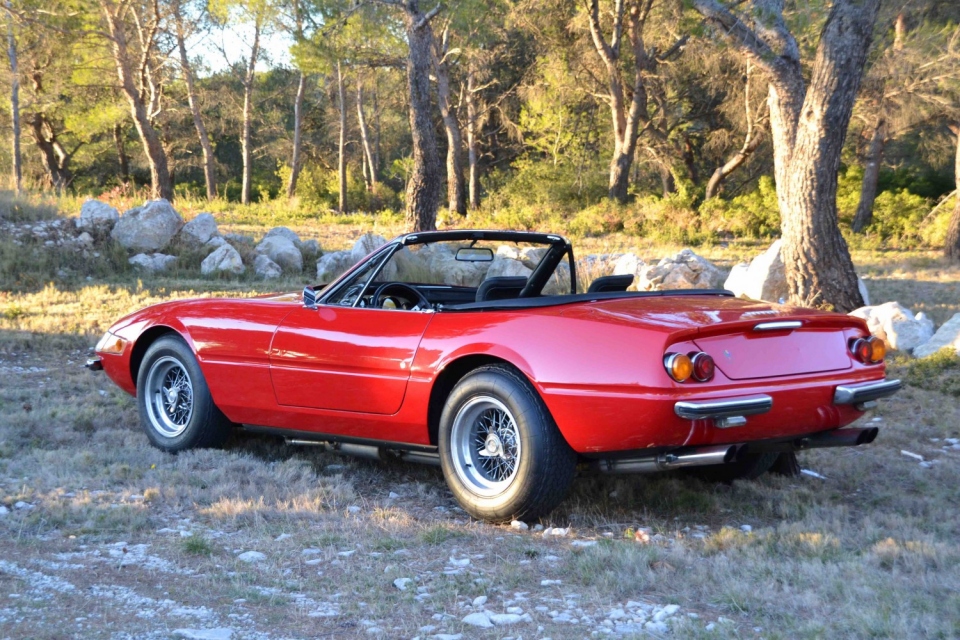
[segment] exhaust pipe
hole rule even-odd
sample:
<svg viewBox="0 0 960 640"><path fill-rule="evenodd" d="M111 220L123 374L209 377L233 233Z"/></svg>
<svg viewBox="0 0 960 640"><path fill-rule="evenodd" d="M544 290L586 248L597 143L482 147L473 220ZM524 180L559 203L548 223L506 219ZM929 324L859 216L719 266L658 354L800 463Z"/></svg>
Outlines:
<svg viewBox="0 0 960 640"><path fill-rule="evenodd" d="M807 449L855 446L872 443L877 437L879 429L875 427L857 429L840 429L813 435L795 442L797 449Z"/></svg>
<svg viewBox="0 0 960 640"><path fill-rule="evenodd" d="M719 446L703 447L677 452L666 453L648 457L631 459L601 460L597 463L597 467L601 473L616 474L647 473L690 467L723 464L733 461L736 457L740 445L721 445Z"/></svg>
<svg viewBox="0 0 960 640"><path fill-rule="evenodd" d="M398 458L407 462L424 464L436 466L440 466L439 454L426 451L405 451L389 450L385 448L369 445L300 439L286 439L287 445L304 446L319 446L330 452L335 452L356 457L379 461L385 461Z"/></svg>

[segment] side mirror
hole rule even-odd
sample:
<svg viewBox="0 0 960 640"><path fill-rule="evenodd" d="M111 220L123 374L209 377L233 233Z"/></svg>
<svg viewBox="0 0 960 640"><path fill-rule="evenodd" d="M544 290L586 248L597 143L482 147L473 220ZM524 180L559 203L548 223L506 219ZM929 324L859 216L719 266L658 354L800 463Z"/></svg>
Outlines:
<svg viewBox="0 0 960 640"><path fill-rule="evenodd" d="M457 261L478 262L491 262L494 258L494 254L492 250L488 248L483 248L465 247L459 249L456 254L455 258Z"/></svg>
<svg viewBox="0 0 960 640"><path fill-rule="evenodd" d="M316 308L316 292L313 287L309 286L305 286L303 290L302 298L304 306L308 308Z"/></svg>

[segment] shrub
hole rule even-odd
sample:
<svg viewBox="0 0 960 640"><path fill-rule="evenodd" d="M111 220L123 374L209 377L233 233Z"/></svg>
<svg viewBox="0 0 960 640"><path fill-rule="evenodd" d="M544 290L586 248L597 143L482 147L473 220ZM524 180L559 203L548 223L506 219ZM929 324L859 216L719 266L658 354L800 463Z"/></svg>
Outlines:
<svg viewBox="0 0 960 640"><path fill-rule="evenodd" d="M770 176L763 176L759 179L757 189L727 201L720 198L713 198L700 205L699 213L706 229L714 234L729 235L736 237L769 238L780 234L780 217L775 184Z"/></svg>

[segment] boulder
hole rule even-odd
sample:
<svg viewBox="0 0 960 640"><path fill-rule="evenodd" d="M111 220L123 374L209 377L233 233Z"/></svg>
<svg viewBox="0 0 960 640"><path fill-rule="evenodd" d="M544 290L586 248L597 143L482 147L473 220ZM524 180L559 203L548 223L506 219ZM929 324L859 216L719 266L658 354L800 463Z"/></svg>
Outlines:
<svg viewBox="0 0 960 640"><path fill-rule="evenodd" d="M514 277L521 276L527 278L534 272L519 260L506 257L500 254L498 249L498 253L492 262L479 264L488 264L489 268L486 273L486 278L501 277ZM479 263L468 263L471 264L477 264Z"/></svg>
<svg viewBox="0 0 960 640"><path fill-rule="evenodd" d="M458 286L478 287L487 275L493 262L480 262L458 261L450 248L442 244L438 244L422 248L415 254L426 274L429 282Z"/></svg>
<svg viewBox="0 0 960 640"><path fill-rule="evenodd" d="M613 275L634 275L634 280L631 289L636 289L639 283L641 271L646 267L645 262L633 253L626 253L618 258L613 267Z"/></svg>
<svg viewBox="0 0 960 640"><path fill-rule="evenodd" d="M960 355L960 313L957 313L943 324L931 338L913 350L913 355L919 358L924 358L935 353L941 349L947 348L952 349L955 354Z"/></svg>
<svg viewBox="0 0 960 640"><path fill-rule="evenodd" d="M354 263L358 262L371 253L388 242L384 237L371 232L363 235L356 241L351 250L351 253L353 257Z"/></svg>
<svg viewBox="0 0 960 640"><path fill-rule="evenodd" d="M204 243L204 248L215 249L228 244L227 240L220 236L214 236Z"/></svg>
<svg viewBox="0 0 960 640"><path fill-rule="evenodd" d="M580 276L580 280L590 282L599 277L612 274L617 263L624 254L590 254L577 259L577 271Z"/></svg>
<svg viewBox="0 0 960 640"><path fill-rule="evenodd" d="M354 262L351 251L339 251L335 252L326 253L316 262L317 272L317 279L320 284L328 284L356 263Z"/></svg>
<svg viewBox="0 0 960 640"><path fill-rule="evenodd" d="M93 237L88 232L84 231L78 235L75 241L80 247L85 248L91 248L94 243Z"/></svg>
<svg viewBox="0 0 960 640"><path fill-rule="evenodd" d="M870 299L868 291L865 284L863 280L859 276L857 277L858 289L863 299L864 305L870 305Z"/></svg>
<svg viewBox="0 0 960 640"><path fill-rule="evenodd" d="M282 273L281 267L265 255L259 254L254 261L254 270L257 276L265 280L272 279L276 279L280 277Z"/></svg>
<svg viewBox="0 0 960 640"><path fill-rule="evenodd" d="M960 313L958 313L940 327L930 339L913 350L913 355L917 357L925 357L931 355L944 348L950 348L960 356Z"/></svg>
<svg viewBox="0 0 960 640"><path fill-rule="evenodd" d="M314 239L310 239L302 242L300 248L303 258L305 262L315 261L321 254L321 250L318 241Z"/></svg>
<svg viewBox="0 0 960 640"><path fill-rule="evenodd" d="M664 258L656 266L646 266L640 269L637 289L643 291L677 289L712 289L719 288L721 281L721 271L711 263L689 249L685 248L672 257Z"/></svg>
<svg viewBox="0 0 960 640"><path fill-rule="evenodd" d="M105 233L111 231L116 224L120 217L118 211L113 207L108 204L95 199L87 199L81 206L80 216L77 220L77 227L81 229L97 232Z"/></svg>
<svg viewBox="0 0 960 640"><path fill-rule="evenodd" d="M872 335L884 340L890 349L909 352L931 340L934 334L934 324L924 313L920 312L916 316L908 309L896 302L888 302L881 305L873 306L864 306L848 314L865 320Z"/></svg>
<svg viewBox="0 0 960 640"><path fill-rule="evenodd" d="M226 241L235 246L240 245L244 245L252 247L255 243L254 237L233 233L223 234L223 237Z"/></svg>
<svg viewBox="0 0 960 640"><path fill-rule="evenodd" d="M237 275L244 273L245 269L240 254L234 247L229 244L225 244L218 248L205 258L201 265L201 273L206 276L227 273Z"/></svg>
<svg viewBox="0 0 960 640"><path fill-rule="evenodd" d="M216 222L212 214L208 213L201 213L185 224L180 232L181 241L190 246L200 246L205 244L218 235L218 230Z"/></svg>
<svg viewBox="0 0 960 640"><path fill-rule="evenodd" d="M149 273L163 273L171 270L178 260L176 256L155 253L151 255L141 253L129 258L128 262L139 270Z"/></svg>
<svg viewBox="0 0 960 640"><path fill-rule="evenodd" d="M297 233L286 227L276 227L267 232L263 239L274 237L280 237L285 238L294 244L298 249L302 246L302 242Z"/></svg>
<svg viewBox="0 0 960 640"><path fill-rule="evenodd" d="M749 265L742 263L735 266L726 280L723 286L739 297L744 297L772 302L777 302L788 297L788 292L784 265L780 252L782 241L778 239L763 253L754 258Z"/></svg>
<svg viewBox="0 0 960 640"><path fill-rule="evenodd" d="M547 252L548 248L536 247L526 247L519 252L519 259L523 264L523 265L532 270L536 268Z"/></svg>
<svg viewBox="0 0 960 640"><path fill-rule="evenodd" d="M554 295L569 294L571 281L570 276L569 263L563 262L557 267L544 287L542 291L542 295Z"/></svg>
<svg viewBox="0 0 960 640"><path fill-rule="evenodd" d="M292 273L301 273L303 268L303 256L298 247L287 236L280 234L268 235L256 246L256 252L266 256L285 271Z"/></svg>
<svg viewBox="0 0 960 640"><path fill-rule="evenodd" d="M164 249L184 225L183 219L165 198L146 202L143 206L130 209L121 216L111 232L111 237L128 250L140 252L156 252Z"/></svg>

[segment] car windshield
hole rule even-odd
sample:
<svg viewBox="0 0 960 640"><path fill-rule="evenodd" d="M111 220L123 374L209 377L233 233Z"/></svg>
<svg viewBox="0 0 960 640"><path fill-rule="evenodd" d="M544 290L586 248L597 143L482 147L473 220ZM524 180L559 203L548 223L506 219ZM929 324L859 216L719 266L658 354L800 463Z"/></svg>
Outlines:
<svg viewBox="0 0 960 640"><path fill-rule="evenodd" d="M324 301L329 305L409 309L435 308L439 306L491 301L520 297L534 272L538 273L532 288L525 296L554 296L572 293L568 253L558 238L542 242L522 240L460 239L430 238L434 240L394 248L372 258L344 282ZM543 262L543 270L537 271Z"/></svg>

